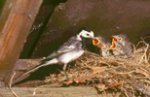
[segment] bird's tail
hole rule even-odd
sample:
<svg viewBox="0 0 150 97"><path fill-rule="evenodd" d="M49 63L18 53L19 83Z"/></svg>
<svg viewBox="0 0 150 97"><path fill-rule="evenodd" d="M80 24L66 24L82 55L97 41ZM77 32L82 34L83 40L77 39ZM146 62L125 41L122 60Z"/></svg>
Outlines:
<svg viewBox="0 0 150 97"><path fill-rule="evenodd" d="M47 62L42 63L30 70L21 75L18 79L17 79L12 83L14 84L18 83L22 81L28 77L29 77L31 73L42 67L43 67L54 64L58 63L58 60L55 58L49 61L45 61Z"/></svg>

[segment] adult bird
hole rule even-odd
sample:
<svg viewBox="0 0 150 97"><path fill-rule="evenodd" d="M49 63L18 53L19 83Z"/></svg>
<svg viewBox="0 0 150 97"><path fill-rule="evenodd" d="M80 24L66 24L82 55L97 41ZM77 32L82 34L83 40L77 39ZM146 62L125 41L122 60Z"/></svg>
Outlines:
<svg viewBox="0 0 150 97"><path fill-rule="evenodd" d="M41 64L40 64L36 67L24 73L20 78L16 79L17 80L13 82L15 83L19 82L29 76L29 74L42 67L54 64L64 64L63 69L65 71L67 66L69 62L71 62L75 60L84 54L83 41L82 43L83 38L94 38L94 32L92 31L81 30L80 33L72 37L66 42L56 51L51 54L44 59L42 60Z"/></svg>
<svg viewBox="0 0 150 97"><path fill-rule="evenodd" d="M111 44L107 41L101 36L96 36L98 37L93 38L92 43L93 45L98 47L100 50L100 55L103 57L110 57L112 55L109 48Z"/></svg>
<svg viewBox="0 0 150 97"><path fill-rule="evenodd" d="M120 35L116 35L112 36L112 43L110 47L110 49L112 49L114 55L116 56L120 56L131 57L133 55L134 49L133 45L129 40L126 35L122 34L118 34Z"/></svg>

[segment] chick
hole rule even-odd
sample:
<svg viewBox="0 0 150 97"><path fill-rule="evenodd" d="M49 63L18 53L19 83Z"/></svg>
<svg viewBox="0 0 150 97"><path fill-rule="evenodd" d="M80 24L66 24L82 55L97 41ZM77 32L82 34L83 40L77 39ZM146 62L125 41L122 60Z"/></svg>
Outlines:
<svg viewBox="0 0 150 97"><path fill-rule="evenodd" d="M113 55L118 56L122 56L131 57L133 55L133 51L134 51L133 45L129 40L126 35L122 34L118 34L120 35L116 35L112 36L112 43L110 47L110 48L113 52Z"/></svg>
<svg viewBox="0 0 150 97"><path fill-rule="evenodd" d="M109 48L111 44L102 37L100 36L96 37L92 40L92 43L93 45L98 47L99 49L100 47L100 55L103 57L108 57L112 56L112 55Z"/></svg>

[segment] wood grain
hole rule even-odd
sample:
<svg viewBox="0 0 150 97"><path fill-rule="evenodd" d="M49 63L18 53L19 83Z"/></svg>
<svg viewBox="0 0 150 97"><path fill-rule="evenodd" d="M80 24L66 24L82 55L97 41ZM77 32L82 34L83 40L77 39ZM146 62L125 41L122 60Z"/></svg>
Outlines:
<svg viewBox="0 0 150 97"><path fill-rule="evenodd" d="M20 97L118 97L120 96L116 96L120 94L118 93L114 94L108 93L107 94L105 93L98 94L96 90L94 88L90 87L71 87L67 88L61 87L63 88L58 88L42 87L37 88L39 87L35 88L37 89L33 88L13 88L13 89L17 94ZM1 89L0 88L0 93L2 97L13 97L13 96L9 89L5 88ZM33 92L35 91L35 95L33 96Z"/></svg>
<svg viewBox="0 0 150 97"><path fill-rule="evenodd" d="M7 20L6 21L2 31L0 35L0 72L6 72L1 74L0 76L5 74L6 73L11 71L14 66L14 64L18 58L19 56L27 36L31 28L36 16L41 5L43 0L14 0L16 1L15 6L13 6L12 10L11 10Z"/></svg>

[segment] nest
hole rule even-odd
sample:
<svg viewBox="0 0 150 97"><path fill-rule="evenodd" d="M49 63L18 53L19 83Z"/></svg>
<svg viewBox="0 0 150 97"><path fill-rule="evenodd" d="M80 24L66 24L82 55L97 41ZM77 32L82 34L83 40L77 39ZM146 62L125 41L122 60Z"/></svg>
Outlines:
<svg viewBox="0 0 150 97"><path fill-rule="evenodd" d="M110 93L114 93L118 95L118 97L133 97L137 96L140 97L145 97L150 96L150 45L144 42L142 42L138 44L143 44L145 45L141 47L136 50L135 51L134 55L130 58L116 57L112 57L104 58L97 54L89 52L87 52L80 58L76 61L74 66L69 67L67 71L68 76L68 80L65 80L63 72L58 74L52 74L46 78L45 83L54 83L58 82L62 86L91 86L95 88L98 92L99 93L105 93L109 92Z"/></svg>

